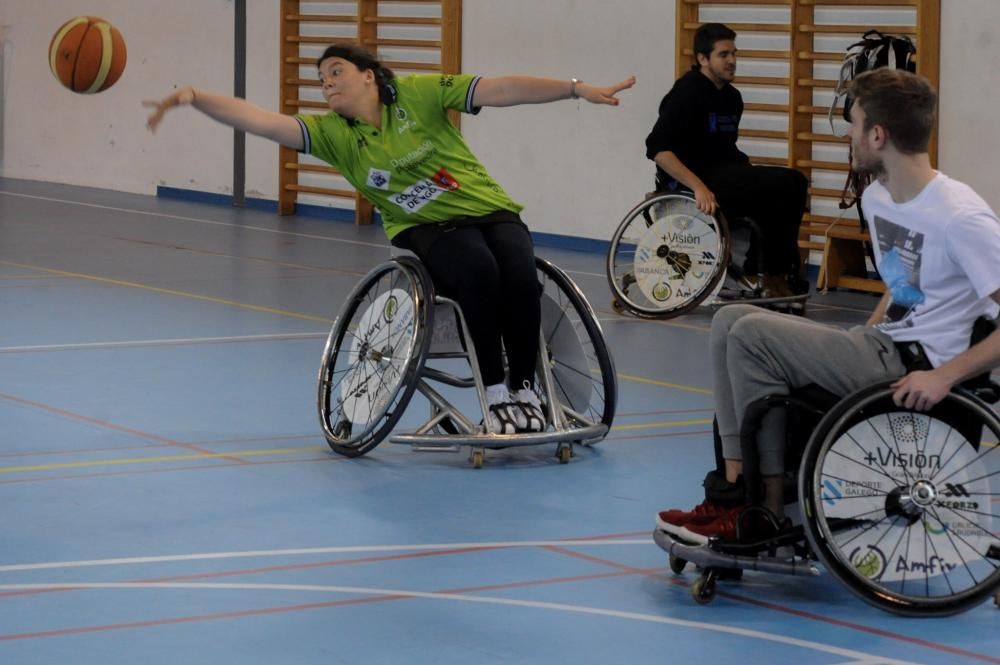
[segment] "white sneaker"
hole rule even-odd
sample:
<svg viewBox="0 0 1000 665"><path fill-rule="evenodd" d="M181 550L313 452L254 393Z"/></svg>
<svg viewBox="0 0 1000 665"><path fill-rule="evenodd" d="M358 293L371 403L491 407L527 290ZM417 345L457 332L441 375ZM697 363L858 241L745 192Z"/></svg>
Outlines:
<svg viewBox="0 0 1000 665"><path fill-rule="evenodd" d="M522 388L513 394L513 400L523 413L525 423L522 429L532 432L542 432L545 428L546 420L544 411L540 400L537 394L532 388L528 381L524 381Z"/></svg>
<svg viewBox="0 0 1000 665"><path fill-rule="evenodd" d="M487 420L487 428L489 432L499 434L514 434L526 420L520 408L515 403L506 385L501 383L486 387L486 402L488 409L486 416Z"/></svg>

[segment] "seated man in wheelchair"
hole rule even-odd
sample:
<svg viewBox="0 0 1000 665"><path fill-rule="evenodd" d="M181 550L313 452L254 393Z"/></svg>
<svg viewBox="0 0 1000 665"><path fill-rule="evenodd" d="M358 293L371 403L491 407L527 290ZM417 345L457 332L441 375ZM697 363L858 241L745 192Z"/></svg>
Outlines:
<svg viewBox="0 0 1000 665"><path fill-rule="evenodd" d="M750 164L749 158L737 146L738 132L744 106L741 94L732 84L736 68L736 33L723 24L707 23L698 29L694 37L695 62L691 70L677 81L660 103L658 119L646 140L646 153L657 165L656 184L658 193L671 192L683 187L691 191L701 211L713 215L720 206L729 218L751 217L764 235L761 248L752 234L743 270L747 286L754 290L760 285L752 282L763 272L763 297L783 298L808 292L808 284L800 279L799 228L806 205L808 182L800 172L788 168ZM760 254L763 265L756 264Z"/></svg>
<svg viewBox="0 0 1000 665"><path fill-rule="evenodd" d="M415 252L429 272L437 292L458 302L468 325L486 388L487 431L502 434L543 430L546 421L533 383L539 344L540 304L532 238L519 214L522 208L493 180L448 118L449 109L477 114L482 106L509 106L581 98L595 104L618 105L617 93L634 85L634 77L604 88L573 79L561 80L517 76L488 78L469 75L411 75L398 77L361 46L346 43L329 46L316 62L329 114L292 116L266 111L239 99L184 86L159 102L144 103L155 109L147 124L154 131L169 108L187 104L222 123L270 139L333 164L353 187L379 208L386 233L393 245ZM504 350L510 373L505 383Z"/></svg>
<svg viewBox="0 0 1000 665"><path fill-rule="evenodd" d="M748 541L748 533L738 532L746 501L730 505L726 498L743 497L744 458L741 451L741 427L750 407L769 397L793 395L811 385L841 397L875 383L890 380L895 405L926 412L947 397L952 388L1000 365L1000 331L995 330L974 346L969 345L976 320L996 318L1000 309L1000 220L971 188L933 169L927 151L936 111L936 94L926 79L905 71L882 68L859 76L851 86L850 131L855 169L871 172L877 179L864 193L861 207L871 223L877 265L888 290L866 324L845 330L746 305L723 307L713 318L710 341L716 415L726 478L711 472L706 480L707 500L691 511L672 510L659 513L656 528L686 542ZM756 433L757 465L762 481L762 507L772 514L769 525L783 524L785 422L779 408L764 416ZM760 494L755 487L747 495Z"/></svg>

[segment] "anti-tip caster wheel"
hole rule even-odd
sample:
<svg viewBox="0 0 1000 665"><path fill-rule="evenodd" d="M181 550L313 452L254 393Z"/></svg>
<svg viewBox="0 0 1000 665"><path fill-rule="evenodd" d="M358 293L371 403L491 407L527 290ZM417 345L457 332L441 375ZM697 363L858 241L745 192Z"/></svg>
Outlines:
<svg viewBox="0 0 1000 665"><path fill-rule="evenodd" d="M573 456L572 447L568 445L561 447L557 450L557 456L561 464L567 464Z"/></svg>
<svg viewBox="0 0 1000 665"><path fill-rule="evenodd" d="M703 575L692 583L691 588L691 594L696 603L703 605L711 603L715 596L715 582L714 578L707 575Z"/></svg>
<svg viewBox="0 0 1000 665"><path fill-rule="evenodd" d="M483 450L472 450L470 457L470 461L473 467L477 469L482 468L484 462L485 454Z"/></svg>
<svg viewBox="0 0 1000 665"><path fill-rule="evenodd" d="M672 572L676 574L681 574L685 568L687 564L686 560L678 556L674 555L670 555L669 560L669 566Z"/></svg>
<svg viewBox="0 0 1000 665"><path fill-rule="evenodd" d="M624 305L618 298L614 298L611 302L611 306L614 312L621 314L625 311Z"/></svg>

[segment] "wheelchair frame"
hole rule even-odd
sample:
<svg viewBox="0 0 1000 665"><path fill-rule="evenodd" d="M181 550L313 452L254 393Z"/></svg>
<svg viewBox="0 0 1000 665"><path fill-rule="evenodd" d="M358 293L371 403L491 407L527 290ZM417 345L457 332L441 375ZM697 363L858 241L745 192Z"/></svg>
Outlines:
<svg viewBox="0 0 1000 665"><path fill-rule="evenodd" d="M667 319L682 315L700 305L721 306L738 302L775 307L795 305L795 313L804 313L808 293L789 297L764 297L760 276L755 276L756 283L745 285L750 280L732 260L732 237L730 225L720 210L713 216L699 211L693 196L683 193L654 193L630 210L619 224L609 246L606 269L609 286L613 294L612 306L618 313L627 312L642 318ZM743 218L742 223L750 227L752 233L761 235L753 220ZM736 288L725 288L727 276L736 283Z"/></svg>
<svg viewBox="0 0 1000 665"><path fill-rule="evenodd" d="M351 292L332 328L325 347L318 377L318 410L326 441L335 452L350 457L361 456L379 444L399 421L415 390L428 398L431 416L414 431L388 436L391 443L407 444L419 451L456 451L468 445L473 467L482 467L486 450L554 443L559 461L566 464L573 455L573 444L591 445L603 439L611 428L617 400L616 373L599 324L581 291L563 271L541 258L534 259L540 277L542 314L536 384L544 403L546 426L542 432L499 434L487 430L485 389L473 346L463 314L455 301L434 294L430 276L416 257L398 256L374 268ZM474 423L430 383L434 381L455 388L476 388L482 423ZM430 360L468 360L472 376L464 377L425 365ZM337 370L345 342L351 344L345 369ZM564 353L587 367L570 366L559 354ZM389 278L388 289L373 297L370 293ZM366 421L360 431L355 429L360 415ZM344 418L346 410L355 410L350 419ZM592 350L583 349L588 341Z"/></svg>
<svg viewBox="0 0 1000 665"><path fill-rule="evenodd" d="M749 542L723 542L711 537L706 544L691 544L658 528L653 533L654 541L670 555L670 569L679 575L690 561L703 569L690 588L695 601L703 605L713 600L718 579L740 579L743 570L799 575L819 575L816 560L860 599L885 611L908 616L946 616L967 610L992 595L1000 606L1000 515L979 509L979 500L991 501L990 476L1000 481L1000 452L992 456L993 472L982 475L983 458L995 452L1000 435L1000 419L989 405L1000 399L1000 386L987 380L972 388L957 388L929 412L917 412L893 405L891 382L877 384L841 399L823 415L806 444L796 478L802 524ZM870 438L877 450L862 458L872 470L848 455L852 448L862 451ZM983 453L982 431L985 427L995 439ZM788 406L795 399L770 398L771 405ZM869 472L866 478L848 477L855 467ZM778 549L791 547L795 557L778 557ZM853 514L839 514L843 505L854 506ZM955 449L948 450L948 440L957 432ZM978 515L987 517L985 525L976 521ZM912 529L920 530L915 546ZM898 550L906 536L905 554ZM890 552L891 534L898 537ZM753 508L740 514L741 523ZM987 491L976 491L985 480ZM943 442L930 440L944 433ZM907 590L907 573L913 573Z"/></svg>

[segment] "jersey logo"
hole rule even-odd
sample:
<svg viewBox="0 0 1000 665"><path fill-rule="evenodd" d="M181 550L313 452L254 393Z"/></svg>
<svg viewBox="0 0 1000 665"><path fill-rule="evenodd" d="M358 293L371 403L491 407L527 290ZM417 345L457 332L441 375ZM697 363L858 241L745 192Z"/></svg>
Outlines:
<svg viewBox="0 0 1000 665"><path fill-rule="evenodd" d="M416 182L399 194L390 197L389 200L396 204L407 214L411 214L419 210L428 203L436 199L443 193L457 190L462 186L444 167L440 167L431 178Z"/></svg>
<svg viewBox="0 0 1000 665"><path fill-rule="evenodd" d="M394 114L399 123L397 127L397 133L402 134L411 129L416 127L416 122L410 119L407 111L398 104L394 106Z"/></svg>
<svg viewBox="0 0 1000 665"><path fill-rule="evenodd" d="M439 187L445 190L454 191L460 188L459 182L442 166L432 177L432 181Z"/></svg>
<svg viewBox="0 0 1000 665"><path fill-rule="evenodd" d="M391 174L388 172L373 167L369 169L367 181L367 186L382 190L388 190Z"/></svg>

